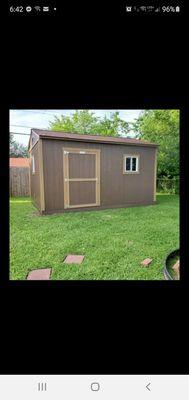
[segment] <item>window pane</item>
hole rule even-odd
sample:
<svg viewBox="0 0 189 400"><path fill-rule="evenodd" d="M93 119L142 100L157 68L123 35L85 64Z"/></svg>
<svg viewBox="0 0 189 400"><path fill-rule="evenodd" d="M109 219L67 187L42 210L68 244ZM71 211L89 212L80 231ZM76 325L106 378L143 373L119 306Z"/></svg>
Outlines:
<svg viewBox="0 0 189 400"><path fill-rule="evenodd" d="M130 171L131 169L131 159L132 158L128 157L126 159L126 171Z"/></svg>
<svg viewBox="0 0 189 400"><path fill-rule="evenodd" d="M136 157L133 157L132 160L132 171L136 171Z"/></svg>

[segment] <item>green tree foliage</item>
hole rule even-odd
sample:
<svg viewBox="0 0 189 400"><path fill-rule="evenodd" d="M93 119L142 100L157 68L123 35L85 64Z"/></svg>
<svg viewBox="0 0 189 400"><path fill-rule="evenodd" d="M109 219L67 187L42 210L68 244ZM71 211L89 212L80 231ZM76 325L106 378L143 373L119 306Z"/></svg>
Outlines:
<svg viewBox="0 0 189 400"><path fill-rule="evenodd" d="M14 141L14 136L11 132L10 134L9 141L10 147L14 144L15 140Z"/></svg>
<svg viewBox="0 0 189 400"><path fill-rule="evenodd" d="M158 153L158 177L175 177L179 175L179 136L180 114L180 110L146 110L141 112L141 114L134 124L133 123L133 128L136 133L138 138L150 141L159 144Z"/></svg>
<svg viewBox="0 0 189 400"><path fill-rule="evenodd" d="M21 144L20 144L14 140L14 138L13 134L10 134L10 139L9 156L12 157L28 157L28 152L27 147Z"/></svg>
<svg viewBox="0 0 189 400"><path fill-rule="evenodd" d="M75 110L71 116L61 115L61 117L55 116L53 121L50 122L50 130L70 132L81 134L89 134L93 135L97 134L107 136L115 136L126 135L129 131L129 124L125 121L121 119L118 112L112 112L109 119L105 116L102 118L97 117L94 112L92 112L89 110Z"/></svg>

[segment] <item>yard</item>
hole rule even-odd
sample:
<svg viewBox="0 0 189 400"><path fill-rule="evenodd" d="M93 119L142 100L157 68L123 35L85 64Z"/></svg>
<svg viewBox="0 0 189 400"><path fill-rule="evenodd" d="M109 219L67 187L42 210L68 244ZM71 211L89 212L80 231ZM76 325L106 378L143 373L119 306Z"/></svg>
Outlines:
<svg viewBox="0 0 189 400"><path fill-rule="evenodd" d="M78 212L40 216L29 198L11 198L10 203L10 280L25 280L29 270L47 267L52 267L52 280L163 280L163 261L169 252L179 247L179 196L160 194L157 197L157 205L151 206L116 209L102 211ZM69 265L62 263L67 254L85 254L85 260L79 265L73 264ZM142 267L141 262L146 258L152 258L153 260L149 267Z"/></svg>

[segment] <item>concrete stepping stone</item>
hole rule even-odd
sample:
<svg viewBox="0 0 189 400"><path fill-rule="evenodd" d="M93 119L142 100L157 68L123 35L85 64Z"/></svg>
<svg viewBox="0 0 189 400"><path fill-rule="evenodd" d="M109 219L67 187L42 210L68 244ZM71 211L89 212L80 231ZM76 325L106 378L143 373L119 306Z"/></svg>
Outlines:
<svg viewBox="0 0 189 400"><path fill-rule="evenodd" d="M52 269L53 268L45 268L41 269L33 270L28 273L27 280L49 280L50 278L51 273Z"/></svg>
<svg viewBox="0 0 189 400"><path fill-rule="evenodd" d="M149 266L149 265L152 261L152 259L148 258L147 258L145 259L141 262L142 267L143 266L147 266L145 267Z"/></svg>
<svg viewBox="0 0 189 400"><path fill-rule="evenodd" d="M73 255L69 254L64 260L64 263L71 264L81 264L84 258L84 255Z"/></svg>

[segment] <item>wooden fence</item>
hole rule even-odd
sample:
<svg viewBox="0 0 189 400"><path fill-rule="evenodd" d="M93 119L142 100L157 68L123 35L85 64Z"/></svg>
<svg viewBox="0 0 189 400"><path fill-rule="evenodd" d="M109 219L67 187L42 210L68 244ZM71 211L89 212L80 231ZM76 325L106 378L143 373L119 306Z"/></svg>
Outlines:
<svg viewBox="0 0 189 400"><path fill-rule="evenodd" d="M30 196L30 187L29 172L29 168L25 167L10 167L10 176L9 174L10 181L9 179L10 185L10 196L18 197L19 196Z"/></svg>

